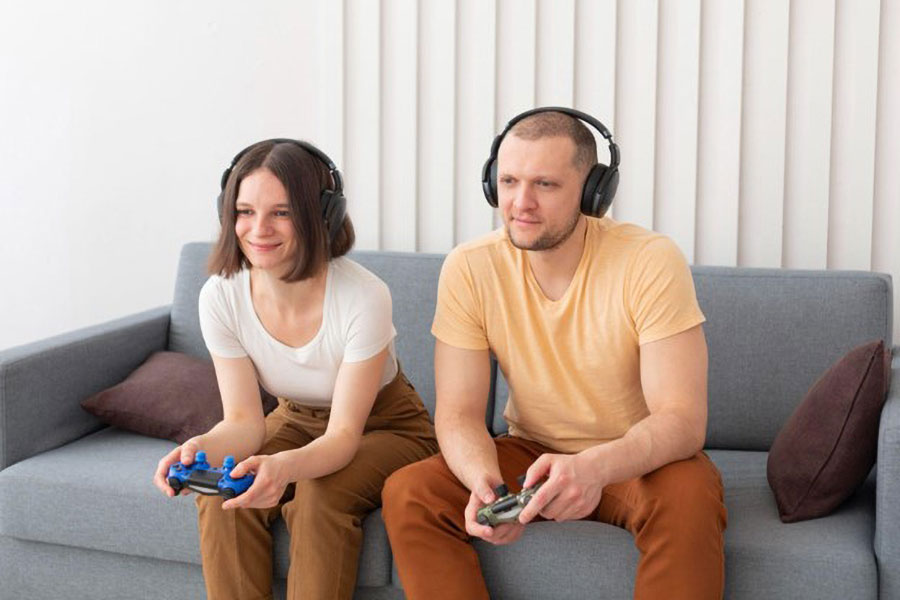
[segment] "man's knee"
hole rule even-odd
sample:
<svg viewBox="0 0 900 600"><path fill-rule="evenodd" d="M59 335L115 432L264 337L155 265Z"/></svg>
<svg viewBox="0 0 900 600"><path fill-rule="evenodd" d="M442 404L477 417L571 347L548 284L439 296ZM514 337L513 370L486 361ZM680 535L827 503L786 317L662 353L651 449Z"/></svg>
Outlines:
<svg viewBox="0 0 900 600"><path fill-rule="evenodd" d="M688 528L696 527L698 523L708 521L716 523L724 530L726 515L721 479L717 469L705 455L699 454L692 458L667 465L649 476L654 496L657 516L663 515L675 525L680 524Z"/></svg>
<svg viewBox="0 0 900 600"><path fill-rule="evenodd" d="M428 459L407 465L399 469L388 477L382 491L383 516L386 522L390 520L396 515L409 510L411 506L427 504L425 499L436 493L435 486L442 473L444 466L443 459L437 455Z"/></svg>

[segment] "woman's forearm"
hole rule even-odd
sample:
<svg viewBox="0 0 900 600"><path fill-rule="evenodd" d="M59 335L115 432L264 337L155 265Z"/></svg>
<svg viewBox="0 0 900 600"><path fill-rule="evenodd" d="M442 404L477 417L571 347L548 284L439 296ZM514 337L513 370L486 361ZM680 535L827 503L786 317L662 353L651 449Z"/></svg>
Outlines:
<svg viewBox="0 0 900 600"><path fill-rule="evenodd" d="M192 438L198 445L198 449L206 453L208 462L214 466L220 466L226 455L234 456L236 463L257 453L264 443L266 430L264 421L255 422L245 421L230 421L222 420L205 434Z"/></svg>
<svg viewBox="0 0 900 600"><path fill-rule="evenodd" d="M358 449L360 441L360 436L342 432L325 434L301 448L281 452L288 469L288 478L291 482L306 479L313 479L333 473L343 468L352 461Z"/></svg>

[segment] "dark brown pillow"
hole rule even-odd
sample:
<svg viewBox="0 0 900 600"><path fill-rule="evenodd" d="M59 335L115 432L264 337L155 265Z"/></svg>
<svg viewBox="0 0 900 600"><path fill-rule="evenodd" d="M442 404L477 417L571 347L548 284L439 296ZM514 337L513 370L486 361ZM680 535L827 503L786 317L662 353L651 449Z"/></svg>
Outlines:
<svg viewBox="0 0 900 600"><path fill-rule="evenodd" d="M792 522L825 516L847 499L865 480L876 459L880 415L885 400L890 372L890 350L886 351L882 341L874 341L853 349L827 370L813 386L778 434L769 452L767 467L768 482L775 495L781 521Z"/></svg>
<svg viewBox="0 0 900 600"><path fill-rule="evenodd" d="M81 404L84 409L108 424L149 436L172 440L180 444L191 437L205 433L224 416L213 363L180 353L163 351L155 353L122 382L84 400ZM261 389L264 413L268 413L277 406L277 399Z"/></svg>

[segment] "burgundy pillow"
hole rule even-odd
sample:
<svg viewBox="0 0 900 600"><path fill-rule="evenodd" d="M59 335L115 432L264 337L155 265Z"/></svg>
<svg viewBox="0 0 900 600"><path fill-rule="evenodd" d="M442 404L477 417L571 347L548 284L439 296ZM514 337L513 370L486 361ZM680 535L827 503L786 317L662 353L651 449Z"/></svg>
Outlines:
<svg viewBox="0 0 900 600"><path fill-rule="evenodd" d="M813 386L778 434L769 452L767 467L768 482L775 496L781 520L786 523L826 516L859 488L866 478L876 459L880 414L885 401L890 373L890 350L885 350L883 341L874 341L855 348L828 369Z"/></svg>
<svg viewBox="0 0 900 600"><path fill-rule="evenodd" d="M106 423L145 435L172 440L180 444L191 437L205 433L223 418L223 411L213 363L176 352L162 351L153 354L123 381L82 401L83 408ZM277 399L260 388L265 414L277 407Z"/></svg>

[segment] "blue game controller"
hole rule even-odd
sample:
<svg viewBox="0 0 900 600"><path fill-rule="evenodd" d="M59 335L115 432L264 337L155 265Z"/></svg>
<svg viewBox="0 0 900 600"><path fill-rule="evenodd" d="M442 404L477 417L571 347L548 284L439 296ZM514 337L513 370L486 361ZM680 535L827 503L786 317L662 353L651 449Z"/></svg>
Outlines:
<svg viewBox="0 0 900 600"><path fill-rule="evenodd" d="M235 464L234 456L229 455L225 457L222 468L211 468L206 459L206 453L201 451L196 454L195 461L190 465L186 466L179 462L170 466L167 479L168 485L178 494L182 489L187 488L205 495L219 495L229 499L233 498L245 492L253 483L254 475L250 474L237 478L233 478L229 475Z"/></svg>

